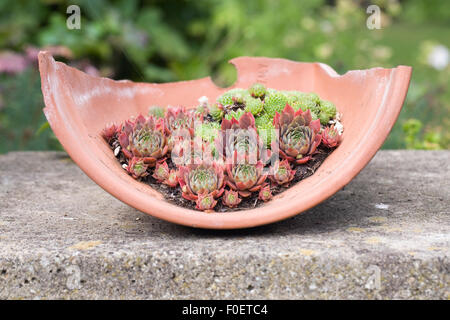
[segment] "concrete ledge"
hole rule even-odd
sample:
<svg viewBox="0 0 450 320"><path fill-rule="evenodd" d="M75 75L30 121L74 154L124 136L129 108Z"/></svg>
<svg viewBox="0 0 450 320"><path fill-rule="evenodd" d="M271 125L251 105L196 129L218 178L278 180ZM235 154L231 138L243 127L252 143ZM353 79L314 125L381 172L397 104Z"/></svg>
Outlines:
<svg viewBox="0 0 450 320"><path fill-rule="evenodd" d="M131 208L110 196L83 174L64 153L46 152L31 152L11 153L0 156L0 299L38 298L42 299L113 298L145 299L214 298L334 299L339 298L385 299L390 298L449 299L450 189L450 151L380 151L364 171L346 187L326 202L303 214L279 223L252 229L232 231L212 231L187 228L155 219Z"/></svg>

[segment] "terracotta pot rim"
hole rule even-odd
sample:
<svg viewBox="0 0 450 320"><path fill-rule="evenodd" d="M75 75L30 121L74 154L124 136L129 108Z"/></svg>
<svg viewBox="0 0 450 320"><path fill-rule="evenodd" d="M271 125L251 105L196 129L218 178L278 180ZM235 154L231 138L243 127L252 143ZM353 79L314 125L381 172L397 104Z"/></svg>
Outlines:
<svg viewBox="0 0 450 320"><path fill-rule="evenodd" d="M85 173L104 189L120 200L139 210L168 221L193 227L219 229L247 228L270 223L288 218L313 207L331 196L352 180L369 162L386 139L399 114L408 89L412 68L402 65L392 69L376 68L365 70L352 70L341 76L329 66L322 63L302 63L314 66L323 77L340 78L359 73L369 74L374 70L385 70L389 72L389 78L383 92L382 101L368 129L361 140L357 142L355 147L336 168L314 182L307 194L302 194L300 201L277 201L274 206L269 203L258 208L224 213L206 213L179 207L164 200L146 185L139 186L132 183L124 170L122 175L111 174L108 165L89 151L97 146L93 143L87 146L81 146L78 137L88 134L78 124L78 116L65 100L64 96L56 91L70 82L67 77L70 72L80 72L54 60L48 52L39 52L39 65L42 83L42 90L46 106L44 112L55 134L67 152ZM223 91L240 86L243 75L238 67L239 62L259 58L241 57L229 61L238 68L238 80L233 86L226 88L216 88ZM135 86L146 85L142 83L133 83L126 80L118 82ZM290 61L285 59L274 59L263 58L275 63ZM168 84L173 85L190 83L190 80ZM91 140L98 144L101 138L99 135ZM215 86L208 77L197 81L209 81ZM109 83L115 80L100 78ZM300 184L310 179L311 177L297 183ZM98 78L88 76L97 82ZM74 99L67 94L67 99ZM57 76L63 78L56 81Z"/></svg>

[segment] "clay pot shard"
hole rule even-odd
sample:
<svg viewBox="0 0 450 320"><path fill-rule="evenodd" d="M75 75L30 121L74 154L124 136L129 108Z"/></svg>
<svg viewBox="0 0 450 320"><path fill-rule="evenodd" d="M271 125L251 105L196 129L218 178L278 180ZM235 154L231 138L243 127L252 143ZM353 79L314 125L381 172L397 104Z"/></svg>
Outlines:
<svg viewBox="0 0 450 320"><path fill-rule="evenodd" d="M401 66L391 69L376 68L365 70L354 70L339 76L330 66L319 63L305 63L279 59L256 57L241 57L231 60L238 73L237 82L230 88L219 88L209 78L165 84L139 83L128 81L117 81L91 76L54 60L49 52L39 52L39 66L45 105L44 112L53 131L66 151L84 172L99 185L118 199L139 210L159 218L176 223L194 227L222 229L243 228L266 224L287 218L309 209L330 197L353 179L368 163L384 142L395 122L403 104L409 85L412 67ZM297 90L316 93L322 98L334 102L339 112L343 114L342 122L345 129L340 146L328 157L315 174L277 195L263 206L255 209L223 213L206 213L176 206L165 201L162 195L150 187L135 180L121 167L102 135L102 130L112 124L119 124L133 116L147 113L151 105L172 105L197 106L199 97L205 96L211 101L231 88L247 88L256 82L280 90Z"/></svg>

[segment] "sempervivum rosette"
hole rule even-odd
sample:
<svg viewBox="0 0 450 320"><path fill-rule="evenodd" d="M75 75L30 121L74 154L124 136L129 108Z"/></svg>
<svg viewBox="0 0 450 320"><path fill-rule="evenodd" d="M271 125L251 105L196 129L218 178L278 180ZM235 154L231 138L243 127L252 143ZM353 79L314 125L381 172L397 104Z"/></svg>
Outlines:
<svg viewBox="0 0 450 320"><path fill-rule="evenodd" d="M169 135L169 139L168 143L169 147L169 151L171 151L175 145L181 141L191 139L194 135L194 126L196 121L201 122L203 121L203 115L195 112L195 110L187 110L183 107L169 107L166 114L165 119L165 128L168 135Z"/></svg>
<svg viewBox="0 0 450 320"><path fill-rule="evenodd" d="M249 112L245 112L237 121L235 118L231 118L231 120L223 119L221 125L221 131L219 136L216 140L216 149L221 157L226 158L233 158L237 156L240 160L245 159L255 162L261 160L265 161L269 157L269 152L265 147L257 132L254 116Z"/></svg>
<svg viewBox="0 0 450 320"><path fill-rule="evenodd" d="M147 168L148 170L148 165L144 163L144 161L140 158L133 157L129 162L126 168L127 172L135 179L137 179L145 177L148 175Z"/></svg>
<svg viewBox="0 0 450 320"><path fill-rule="evenodd" d="M210 194L213 198L217 198L221 196L224 190L224 176L223 167L215 162L211 163L191 164L179 167L178 175L178 179L182 192L182 196L186 199L193 201L196 201L200 195Z"/></svg>
<svg viewBox="0 0 450 320"><path fill-rule="evenodd" d="M252 192L255 192L260 190L264 181L266 180L267 176L266 174L263 174L263 164L260 160L256 164L246 163L247 162L242 163L228 164L226 166L227 175L226 184L233 190L238 192L242 197L246 197L250 196Z"/></svg>
<svg viewBox="0 0 450 320"><path fill-rule="evenodd" d="M144 161L144 163L151 167L155 165L157 160L163 158L166 154L168 150L167 142L167 138L165 134L164 122L162 118L156 120L153 116L145 117L141 115L137 117L135 121L126 121L120 130L118 137L123 153L128 159L132 159L133 157L140 158Z"/></svg>
<svg viewBox="0 0 450 320"><path fill-rule="evenodd" d="M272 141L272 152L278 151L281 157L291 162L295 162L298 164L302 164L310 160L316 149L319 145L321 141L320 128L320 123L319 119L312 121L310 110L304 112L300 109L295 112L293 108L287 104L281 114L276 112L273 122L276 129L279 129L279 141Z"/></svg>
<svg viewBox="0 0 450 320"><path fill-rule="evenodd" d="M292 170L290 165L288 161L286 159L282 161L277 160L274 165L270 168L270 174L269 179L273 182L279 185L285 186L286 187L288 186L290 181L293 180L294 176L295 176L296 170Z"/></svg>
<svg viewBox="0 0 450 320"><path fill-rule="evenodd" d="M239 198L239 195L237 191L229 190L225 190L224 194L222 197L222 203L230 208L234 208L238 206L242 200L242 199Z"/></svg>
<svg viewBox="0 0 450 320"><path fill-rule="evenodd" d="M326 127L322 133L322 141L324 145L330 148L333 148L337 146L340 142L341 136L334 126L333 124L331 127Z"/></svg>

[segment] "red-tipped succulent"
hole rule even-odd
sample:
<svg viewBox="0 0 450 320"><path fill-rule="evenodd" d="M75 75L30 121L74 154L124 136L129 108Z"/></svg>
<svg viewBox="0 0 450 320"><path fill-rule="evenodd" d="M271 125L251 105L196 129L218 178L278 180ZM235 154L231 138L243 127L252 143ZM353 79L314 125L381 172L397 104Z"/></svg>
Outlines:
<svg viewBox="0 0 450 320"><path fill-rule="evenodd" d="M213 152L211 145L207 142L202 141L200 137L195 138L181 141L174 146L171 152L171 158L173 162L178 166L184 166L189 164L211 163L214 161Z"/></svg>
<svg viewBox="0 0 450 320"><path fill-rule="evenodd" d="M264 201L264 202L268 201L272 199L272 193L269 184L265 184L261 189L258 196L259 199Z"/></svg>
<svg viewBox="0 0 450 320"><path fill-rule="evenodd" d="M177 171L173 169L169 169L168 165L165 161L161 163L157 163L154 172L152 176L160 183L166 184L167 185L171 187L176 187L178 184Z"/></svg>
<svg viewBox="0 0 450 320"><path fill-rule="evenodd" d="M236 156L243 159L251 159L251 162L255 162L258 160L264 160L268 159L269 153L259 136L256 129L254 116L249 111L241 116L237 121L234 117L229 120L224 118L222 121L220 135L215 141L216 149L221 157L226 158L231 158Z"/></svg>
<svg viewBox="0 0 450 320"><path fill-rule="evenodd" d="M195 110L187 110L183 107L169 107L166 114L165 118L166 126L166 130L171 134L176 130L183 129L187 129L192 137L194 133L194 122L197 120L202 120L202 116L195 113Z"/></svg>
<svg viewBox="0 0 450 320"><path fill-rule="evenodd" d="M126 121L123 125L118 136L119 142L122 148L122 151L126 157L130 159L134 157L142 158L144 162L151 167L155 166L156 161L164 157L168 151L167 138L165 134L164 118L156 119L152 116L146 117L139 115L134 122L130 121Z"/></svg>
<svg viewBox="0 0 450 320"><path fill-rule="evenodd" d="M298 164L302 164L311 159L322 138L320 133L320 121L319 119L312 121L310 110L304 112L300 109L295 112L293 108L286 103L286 106L280 115L277 111L273 120L274 127L279 130L279 141L272 141L272 151L275 152L274 150L279 151L281 157L291 162L295 162Z"/></svg>
<svg viewBox="0 0 450 320"><path fill-rule="evenodd" d="M226 167L227 172L226 183L230 188L238 192L242 197L246 197L250 196L252 192L255 192L260 190L264 181L266 180L267 176L266 174L263 174L263 164L260 160L256 164L244 163L227 164Z"/></svg>
<svg viewBox="0 0 450 320"><path fill-rule="evenodd" d="M195 112L195 110L187 110L183 107L169 107L166 114L165 119L165 127L166 131L169 136L169 142L168 140L169 150L171 150L180 142L184 140L188 140L194 136L194 125L196 121L203 122L203 115Z"/></svg>
<svg viewBox="0 0 450 320"><path fill-rule="evenodd" d="M214 197L211 193L202 193L204 194L199 194L196 201L196 207L198 210L207 211L213 211L213 208L216 206L217 202Z"/></svg>
<svg viewBox="0 0 450 320"><path fill-rule="evenodd" d="M274 165L270 168L270 172L269 179L273 182L279 185L281 185L287 187L292 179L294 178L296 171L297 170L292 170L290 165L288 161L286 159L281 161L277 160Z"/></svg>
<svg viewBox="0 0 450 320"><path fill-rule="evenodd" d="M220 197L224 191L224 171L222 166L215 163L209 164L203 163L201 164L191 164L179 167L178 176L178 180L182 190L182 196L186 199L194 201L197 200L200 194L209 194L214 198Z"/></svg>
<svg viewBox="0 0 450 320"><path fill-rule="evenodd" d="M326 127L322 133L322 141L324 145L330 148L333 148L337 146L340 142L341 136L334 126L333 124L331 127Z"/></svg>
<svg viewBox="0 0 450 320"><path fill-rule="evenodd" d="M225 190L224 194L222 197L222 203L227 206L231 208L234 208L238 206L242 200L239 197L239 196L238 192L231 190Z"/></svg>
<svg viewBox="0 0 450 320"><path fill-rule="evenodd" d="M102 137L109 143L114 137L119 130L119 127L114 124L111 125L102 130Z"/></svg>
<svg viewBox="0 0 450 320"><path fill-rule="evenodd" d="M167 185L173 188L177 186L178 184L178 174L177 170L173 169L171 169L167 178L167 179L162 182Z"/></svg>
<svg viewBox="0 0 450 320"><path fill-rule="evenodd" d="M147 168L148 170L148 165L146 164L142 158L139 158L133 157L129 162L126 169L127 169L128 173L135 179L137 179L145 177L148 175Z"/></svg>

